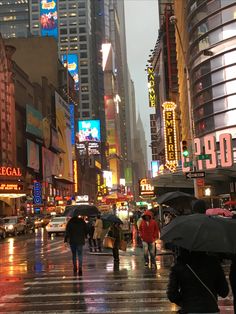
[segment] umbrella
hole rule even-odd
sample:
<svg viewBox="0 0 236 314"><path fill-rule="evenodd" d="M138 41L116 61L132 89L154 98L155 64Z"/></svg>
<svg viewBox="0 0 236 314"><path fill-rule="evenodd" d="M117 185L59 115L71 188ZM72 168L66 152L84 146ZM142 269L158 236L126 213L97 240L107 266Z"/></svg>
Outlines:
<svg viewBox="0 0 236 314"><path fill-rule="evenodd" d="M108 222L115 223L123 224L122 220L120 218L113 214L106 214L102 216L101 219Z"/></svg>
<svg viewBox="0 0 236 314"><path fill-rule="evenodd" d="M220 215L226 217L232 217L233 215L233 213L229 210L221 208L210 208L206 210L206 215Z"/></svg>
<svg viewBox="0 0 236 314"><path fill-rule="evenodd" d="M163 227L161 234L161 239L166 243L171 243L177 246L187 249L191 251L197 251L221 253L236 253L236 220L229 218L225 218L217 216L208 216L204 214L194 214L190 215L182 216L177 217L170 222L167 226Z"/></svg>
<svg viewBox="0 0 236 314"><path fill-rule="evenodd" d="M236 205L236 201L233 201L232 200L225 202L224 205L230 205L228 206Z"/></svg>
<svg viewBox="0 0 236 314"><path fill-rule="evenodd" d="M157 203L162 204L168 205L171 206L175 205L177 202L181 201L185 202L184 201L188 200L192 201L192 200L196 199L193 195L189 194L179 191L175 191L173 192L169 192L164 194L157 198Z"/></svg>
<svg viewBox="0 0 236 314"><path fill-rule="evenodd" d="M96 216L100 213L98 209L95 205L81 204L79 205L72 205L66 206L64 214L64 216L71 216L69 217L76 216Z"/></svg>

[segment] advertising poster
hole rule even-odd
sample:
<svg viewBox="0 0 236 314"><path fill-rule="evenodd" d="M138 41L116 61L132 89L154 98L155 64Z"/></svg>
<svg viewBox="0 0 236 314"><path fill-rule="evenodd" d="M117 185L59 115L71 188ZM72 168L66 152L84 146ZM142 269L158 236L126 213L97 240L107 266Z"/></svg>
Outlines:
<svg viewBox="0 0 236 314"><path fill-rule="evenodd" d="M152 178L156 178L154 177L158 176L159 171L160 161L158 160L154 160L156 161L151 161L151 170Z"/></svg>
<svg viewBox="0 0 236 314"><path fill-rule="evenodd" d="M63 54L62 57L62 62L64 66L64 67L68 67L68 70L70 74L73 78L75 83L75 90L78 90L79 88L79 77L78 72L79 74L78 67L78 55L76 54Z"/></svg>
<svg viewBox="0 0 236 314"><path fill-rule="evenodd" d="M38 172L39 170L39 146L35 143L27 139L27 167L31 168Z"/></svg>
<svg viewBox="0 0 236 314"><path fill-rule="evenodd" d="M42 114L37 110L31 106L27 104L26 105L26 132L27 132L36 136L37 137L42 139L43 137L43 133L42 118Z"/></svg>
<svg viewBox="0 0 236 314"><path fill-rule="evenodd" d="M71 103L69 107L70 109L70 117L71 133L71 141L72 145L75 145L75 128L74 121L75 117L74 110L74 105L72 104Z"/></svg>
<svg viewBox="0 0 236 314"><path fill-rule="evenodd" d="M41 35L44 36L55 37L57 40L58 34L58 25L57 6L57 0L40 0L40 17Z"/></svg>
<svg viewBox="0 0 236 314"><path fill-rule="evenodd" d="M57 175L57 176L61 173L62 169L61 165L60 164L59 156L51 151L43 147L42 148L42 152L43 170L43 179L44 183L46 181L50 182L52 178L52 176Z"/></svg>
<svg viewBox="0 0 236 314"><path fill-rule="evenodd" d="M77 135L79 143L80 142L85 142L89 141L100 142L101 140L100 121L101 120L82 120L78 121L78 131Z"/></svg>
<svg viewBox="0 0 236 314"><path fill-rule="evenodd" d="M59 146L62 152L59 158L61 170L60 174L62 175L62 178L67 180L73 182L72 156L71 130L70 119L70 111L69 106L58 93L55 93L56 116L57 132L58 132L59 140Z"/></svg>

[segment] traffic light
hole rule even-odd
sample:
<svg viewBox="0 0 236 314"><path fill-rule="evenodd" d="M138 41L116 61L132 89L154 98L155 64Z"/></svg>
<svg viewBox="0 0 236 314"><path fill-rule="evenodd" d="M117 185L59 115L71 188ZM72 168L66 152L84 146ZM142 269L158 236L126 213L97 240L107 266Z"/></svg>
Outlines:
<svg viewBox="0 0 236 314"><path fill-rule="evenodd" d="M182 143L182 154L184 157L188 157L189 155L188 144L186 140L183 140Z"/></svg>

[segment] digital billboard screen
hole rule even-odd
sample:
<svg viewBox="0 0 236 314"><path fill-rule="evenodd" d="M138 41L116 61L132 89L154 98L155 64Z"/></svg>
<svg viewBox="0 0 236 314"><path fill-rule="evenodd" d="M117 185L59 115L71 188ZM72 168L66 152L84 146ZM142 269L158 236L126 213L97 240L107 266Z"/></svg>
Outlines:
<svg viewBox="0 0 236 314"><path fill-rule="evenodd" d="M78 141L81 142L85 142L89 141L100 142L101 140L100 121L101 120L82 120L78 121L78 135L77 133Z"/></svg>
<svg viewBox="0 0 236 314"><path fill-rule="evenodd" d="M68 67L68 70L72 77L73 77L75 84L75 90L78 90L79 88L79 83L78 66L78 55L76 54L63 54L61 58L63 63L64 67Z"/></svg>
<svg viewBox="0 0 236 314"><path fill-rule="evenodd" d="M41 34L42 36L46 36L58 38L58 25L57 6L57 0L40 0L40 18Z"/></svg>

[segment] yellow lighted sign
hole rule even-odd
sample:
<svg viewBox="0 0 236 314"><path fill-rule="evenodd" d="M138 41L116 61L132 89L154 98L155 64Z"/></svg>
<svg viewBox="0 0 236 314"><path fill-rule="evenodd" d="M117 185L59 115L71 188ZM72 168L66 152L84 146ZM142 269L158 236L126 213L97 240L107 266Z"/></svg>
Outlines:
<svg viewBox="0 0 236 314"><path fill-rule="evenodd" d="M178 163L177 148L176 129L175 112L176 104L173 102L165 102L162 104L163 110L164 131L165 151L165 166L171 171L175 171Z"/></svg>
<svg viewBox="0 0 236 314"><path fill-rule="evenodd" d="M155 107L156 105L156 97L154 88L155 84L154 75L154 69L152 67L148 67L147 71L148 73L148 84L149 100L149 107Z"/></svg>
<svg viewBox="0 0 236 314"><path fill-rule="evenodd" d="M73 167L74 183L74 192L78 192L78 173L77 166L77 162L75 159L73 162Z"/></svg>

